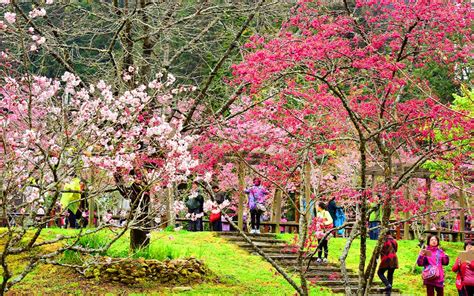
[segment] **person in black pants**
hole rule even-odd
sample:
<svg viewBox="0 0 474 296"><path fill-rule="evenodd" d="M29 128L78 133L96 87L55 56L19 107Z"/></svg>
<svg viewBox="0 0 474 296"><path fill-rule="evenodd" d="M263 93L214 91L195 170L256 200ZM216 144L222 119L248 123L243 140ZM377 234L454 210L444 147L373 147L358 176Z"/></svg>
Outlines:
<svg viewBox="0 0 474 296"><path fill-rule="evenodd" d="M203 231L203 226L202 222L203 212L204 199L198 189L198 182L194 181L192 185L191 191L186 202L186 205L188 209L188 215L191 220L189 223L188 230L191 231Z"/></svg>
<svg viewBox="0 0 474 296"><path fill-rule="evenodd" d="M325 232L333 227L333 222L330 213L326 210L326 206L323 202L319 202L318 205L316 214L315 218L316 226L316 237L318 240L318 257L316 261L318 263L328 263L328 237L324 238L325 236ZM322 256L324 250L324 259Z"/></svg>
<svg viewBox="0 0 474 296"><path fill-rule="evenodd" d="M386 295L390 295L392 290L393 282L393 275L395 271L398 267L398 259L396 254L398 249L398 245L396 241L391 235L388 231L384 238L384 243L380 254L381 260L377 274L386 287L385 289ZM387 271L387 277L384 276Z"/></svg>
<svg viewBox="0 0 474 296"><path fill-rule="evenodd" d="M77 226L76 213L74 213L69 209L67 210L68 214L68 219L69 227L74 229L78 227Z"/></svg>
<svg viewBox="0 0 474 296"><path fill-rule="evenodd" d="M212 190L213 188L214 196L213 200L216 206L216 209L212 209L216 211L221 209L218 207L224 202L226 194L224 193L226 192L221 192L218 185L213 185ZM211 223L211 230L214 231L222 231L222 223L221 219L219 219Z"/></svg>
<svg viewBox="0 0 474 296"><path fill-rule="evenodd" d="M253 186L250 187L243 191L248 195L248 206L250 210L251 220L251 227L250 234L260 234L260 218L262 214L266 211L265 205L266 197L269 193L267 189L261 184L261 180L258 178L254 178L253 182Z"/></svg>

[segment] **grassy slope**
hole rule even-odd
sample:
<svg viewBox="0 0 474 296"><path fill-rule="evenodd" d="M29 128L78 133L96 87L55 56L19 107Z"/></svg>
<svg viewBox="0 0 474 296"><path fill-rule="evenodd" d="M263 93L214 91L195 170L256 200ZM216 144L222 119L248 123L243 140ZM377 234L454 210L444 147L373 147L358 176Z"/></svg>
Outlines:
<svg viewBox="0 0 474 296"><path fill-rule="evenodd" d="M400 268L395 272L394 279L394 287L399 289L403 293L409 295L425 295L426 293L421 278L421 268L417 267L413 273L413 271L419 251L418 242L413 240L409 241L400 240L399 243L398 255ZM455 287L455 280L456 274L450 270L456 258L458 253L463 247L463 243L456 243L442 242L441 247L446 251L450 258L450 264L445 269L445 295L457 295L457 291ZM341 254L346 240L342 238L335 238L330 240L329 245L329 260L337 263L339 254ZM348 267L358 271L359 256L358 251L360 244L360 240L355 240L347 258L347 263ZM375 246L375 241L368 240L368 254L371 254ZM284 234L279 237L289 241L293 239L294 235Z"/></svg>
<svg viewBox="0 0 474 296"><path fill-rule="evenodd" d="M151 248L149 254L136 254L148 258L164 259L194 256L203 260L220 279L220 283L206 283L194 286L192 290L181 293L187 295L293 295L295 290L267 263L258 256L251 255L235 246L230 244L208 232L190 233L184 231L179 233L167 232L153 232ZM62 267L40 265L26 279L12 290L13 293L26 293L59 294L104 294L109 291L113 295L126 293L136 295L165 295L172 294L168 288L159 287L153 283L147 283L142 286L130 288L115 284L99 283L92 280L81 279L75 272ZM114 257L128 257L128 237L124 237L109 250L108 255ZM44 233L43 238L50 239L54 237L59 233L65 233L65 230L57 229L49 229ZM88 240L89 244L97 246L105 241L107 235L103 234ZM312 295L332 295L316 287L313 291ZM74 255L68 254L63 259L65 263L74 261Z"/></svg>
<svg viewBox="0 0 474 296"><path fill-rule="evenodd" d="M193 295L294 295L293 289L270 265L258 256L253 256L233 245L228 243L208 232L196 233L182 232L153 232L151 248L148 254L136 254L137 257L153 258L162 260L166 258L176 258L194 256L205 261L212 271L216 273L220 279L220 283L206 283L194 286L192 290L181 294ZM12 290L13 293L25 293L32 292L46 294L82 294L86 292L94 294L104 294L109 292L113 295L124 293L138 295L167 295L172 294L168 288L160 287L150 281L144 285L131 288L115 284L99 283L93 280L84 280L73 271L63 267L40 265L23 282ZM399 241L399 251L400 269L395 272L395 287L404 293L410 295L424 295L424 289L422 285L418 267L416 274L412 272L413 267L419 250L416 241ZM443 243L443 248L449 253L451 264L445 269L447 275L445 295L456 295L454 284L455 274L449 271L457 253L463 246L459 243ZM115 257L128 257L128 237L124 237L111 248L107 255ZM335 262L345 243L344 239L337 238L330 241L330 260ZM347 260L348 266L357 270L359 241L356 240ZM59 233L71 232L71 230L52 229L46 231L42 237L46 239L55 237ZM106 240L106 235L102 234L86 241L90 244L99 245ZM316 287L311 289L312 295L333 295ZM74 260L73 255L69 254L64 257L65 262ZM374 242L368 241L369 252L374 248ZM283 239L291 240L293 235L281 235Z"/></svg>

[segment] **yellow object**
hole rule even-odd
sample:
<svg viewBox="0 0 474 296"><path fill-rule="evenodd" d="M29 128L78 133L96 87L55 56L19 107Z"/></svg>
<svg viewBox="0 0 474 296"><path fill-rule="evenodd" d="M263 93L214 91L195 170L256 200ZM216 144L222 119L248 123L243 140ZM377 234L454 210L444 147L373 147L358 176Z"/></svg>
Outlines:
<svg viewBox="0 0 474 296"><path fill-rule="evenodd" d="M81 196L82 195L78 192L81 190L80 183L80 179L78 178L73 178L70 182L65 184L63 190L66 191L77 191L77 193L75 192L66 192L62 193L61 200L61 204L63 209L69 208L74 214L76 213L79 207Z"/></svg>

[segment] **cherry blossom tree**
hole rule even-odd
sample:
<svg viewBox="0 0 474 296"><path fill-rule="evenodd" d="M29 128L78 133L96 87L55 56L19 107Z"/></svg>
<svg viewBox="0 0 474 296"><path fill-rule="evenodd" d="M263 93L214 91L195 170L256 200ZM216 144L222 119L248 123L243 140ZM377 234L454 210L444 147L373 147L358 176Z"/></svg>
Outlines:
<svg viewBox="0 0 474 296"><path fill-rule="evenodd" d="M63 184L68 182L72 176L84 177L83 172L92 171L102 178L102 182L95 182L96 186L88 189L88 198L93 198L109 191L117 190L126 198L131 199L131 210L125 226L107 247L122 235L126 229L131 229L131 248L135 250L147 246L151 228L149 212L150 198L156 191L186 179L198 162L192 158L189 149L196 137L181 134L183 118L174 117L170 122L166 118L172 110L167 103L176 96L189 97L195 88L191 86L174 86L174 77L169 74L165 80L159 75L147 85L141 85L120 95L113 94L111 86L102 81L84 88L82 82L73 74L66 72L60 80L26 74L22 75L13 70L13 62L7 53L2 53L2 80L0 84L1 170L1 204L4 218L19 213L21 218L7 221L7 241L3 249L3 272L2 292L19 281L39 262L47 262L51 257L68 249L87 252L98 251L84 249L76 244L81 236L87 235L82 231L72 236L63 236L46 243L38 240L43 229L62 214L53 211L63 191ZM39 250L43 245L74 238L76 243L68 244L53 252L41 252L33 258L27 268L16 274L11 271L6 259L10 255ZM34 236L26 238L27 230L31 226L35 227ZM99 231L107 224L88 233ZM27 239L26 246L22 239Z"/></svg>
<svg viewBox="0 0 474 296"><path fill-rule="evenodd" d="M374 273L380 242L368 265L366 261L366 227L369 192L366 170L369 163L380 164L384 172L384 227L387 228L394 193L411 177L414 171L429 159L435 159L456 148L449 144L454 140L469 139L469 133L457 132L453 127L462 127L458 131L472 129L473 120L468 114L451 109L432 93L429 86L416 70L421 69L431 62L458 65L468 62L472 41L470 30L472 15L469 3L435 3L396 1L356 1L354 7L344 0L342 9L330 10L328 6L316 1L300 1L293 11L293 15L283 26L279 36L267 40L262 37L256 37L247 45L253 51L246 55L244 62L233 68L238 81L250 84L250 92L258 96L276 88L283 97L299 91L298 99L305 100L310 96L317 106L335 105L330 116L335 123L343 117L352 126L349 134L357 145L360 167L357 198L360 206L360 219L349 239L344 255L350 246L352 239L360 233L361 240L359 274L359 295L368 293ZM412 155L415 161L398 176L394 174L396 156L402 149ZM449 140L436 140L435 130L442 134L450 134Z"/></svg>

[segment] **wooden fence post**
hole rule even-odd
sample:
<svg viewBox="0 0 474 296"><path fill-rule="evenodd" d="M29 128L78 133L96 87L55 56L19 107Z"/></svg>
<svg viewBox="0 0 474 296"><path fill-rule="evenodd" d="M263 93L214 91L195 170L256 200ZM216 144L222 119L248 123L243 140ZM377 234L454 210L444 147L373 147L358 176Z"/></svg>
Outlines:
<svg viewBox="0 0 474 296"><path fill-rule="evenodd" d="M427 189L426 194L426 207L428 212L432 211L431 210L431 179L429 178L425 178L426 185ZM425 230L426 229L430 229L431 223L431 214L427 215Z"/></svg>
<svg viewBox="0 0 474 296"><path fill-rule="evenodd" d="M403 239L405 240L409 240L410 238L410 234L409 221L405 221L404 224L404 232ZM404 194L406 201L409 197L409 180L405 185L405 190ZM405 214L405 219L407 219L409 218L409 214L407 211Z"/></svg>
<svg viewBox="0 0 474 296"><path fill-rule="evenodd" d="M238 163L238 172L239 192L238 213L238 227L243 230L243 221L244 201L245 197L244 193L245 187L245 171L244 164L240 160Z"/></svg>
<svg viewBox="0 0 474 296"><path fill-rule="evenodd" d="M170 226L170 224L173 228L174 230L175 224L175 215L176 215L174 211L174 184L172 184L172 186L167 188L166 192L167 206L168 209L167 214L168 221L167 226Z"/></svg>
<svg viewBox="0 0 474 296"><path fill-rule="evenodd" d="M275 191L274 202L274 222L276 223L275 228L275 233L280 233L281 212L281 206L282 192L280 189L276 189Z"/></svg>

